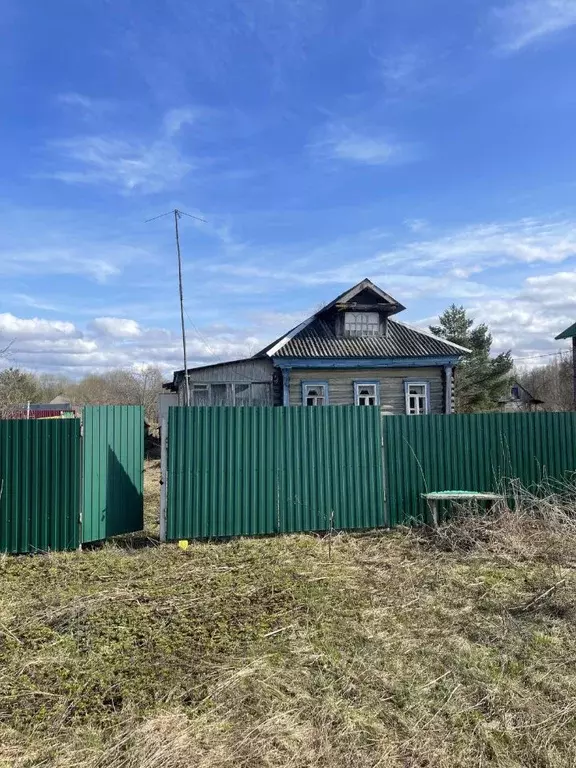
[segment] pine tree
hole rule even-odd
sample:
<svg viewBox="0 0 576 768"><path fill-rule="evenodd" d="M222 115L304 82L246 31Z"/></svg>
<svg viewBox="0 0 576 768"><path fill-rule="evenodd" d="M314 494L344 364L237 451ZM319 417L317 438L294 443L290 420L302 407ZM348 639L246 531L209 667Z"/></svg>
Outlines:
<svg viewBox="0 0 576 768"><path fill-rule="evenodd" d="M491 357L492 336L486 324L480 324L474 327L474 320L468 316L464 307L453 304L439 317L439 326L429 326L432 333L447 340L470 349L470 354L466 355L456 369L455 386L456 411L466 413L492 410L497 407L498 402L509 390L513 366L513 362L510 351Z"/></svg>

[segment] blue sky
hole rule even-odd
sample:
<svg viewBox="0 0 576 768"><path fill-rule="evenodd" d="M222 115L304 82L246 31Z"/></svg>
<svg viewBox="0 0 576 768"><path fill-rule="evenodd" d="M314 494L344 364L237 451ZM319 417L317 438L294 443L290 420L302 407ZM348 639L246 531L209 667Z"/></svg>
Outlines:
<svg viewBox="0 0 576 768"><path fill-rule="evenodd" d="M0 344L12 342L11 364L74 375L110 367L156 363L169 370L180 365L176 272L172 220L144 221L176 207L207 220L205 224L184 217L181 222L190 360L198 364L250 354L366 275L408 307L400 319L425 326L452 302L462 303L492 328L497 350L510 348L521 359L559 349L553 336L576 319L576 89L576 0L223 0L217 3L159 0L54 0L50 4L0 0L0 76L2 169L0 185Z"/></svg>

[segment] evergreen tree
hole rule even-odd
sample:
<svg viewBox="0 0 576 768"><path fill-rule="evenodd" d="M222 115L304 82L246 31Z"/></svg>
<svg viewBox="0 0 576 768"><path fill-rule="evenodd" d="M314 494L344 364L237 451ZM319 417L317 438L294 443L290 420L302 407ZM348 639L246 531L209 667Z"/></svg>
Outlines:
<svg viewBox="0 0 576 768"><path fill-rule="evenodd" d="M468 316L464 307L453 304L439 317L439 326L429 326L432 333L442 338L470 349L470 353L466 355L456 369L455 382L455 391L456 411L466 413L492 410L497 407L498 401L507 394L510 386L513 367L513 362L510 351L491 357L492 337L486 324L480 324L474 327L474 320Z"/></svg>

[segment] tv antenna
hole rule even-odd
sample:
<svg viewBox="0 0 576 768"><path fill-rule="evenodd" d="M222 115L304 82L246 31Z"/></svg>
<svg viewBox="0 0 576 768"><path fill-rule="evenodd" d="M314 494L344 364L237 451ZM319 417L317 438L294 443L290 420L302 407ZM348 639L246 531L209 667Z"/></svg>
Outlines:
<svg viewBox="0 0 576 768"><path fill-rule="evenodd" d="M181 325L185 388L185 405L190 406L190 390L188 376L187 353L185 323L184 314L185 314L183 293L182 262L179 233L179 219L183 215L201 222L206 223L204 219L197 217L175 208L175 209L152 218L145 221L147 223L166 216L174 216L176 249L177 253L179 294Z"/></svg>

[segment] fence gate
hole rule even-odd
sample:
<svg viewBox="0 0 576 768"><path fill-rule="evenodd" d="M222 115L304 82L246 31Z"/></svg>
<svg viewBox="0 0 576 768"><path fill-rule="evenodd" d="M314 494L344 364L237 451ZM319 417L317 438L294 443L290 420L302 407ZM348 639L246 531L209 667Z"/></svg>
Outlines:
<svg viewBox="0 0 576 768"><path fill-rule="evenodd" d="M78 545L79 531L80 475L80 423L78 419L16 420L0 421L0 552L20 553L53 551L75 549Z"/></svg>
<svg viewBox="0 0 576 768"><path fill-rule="evenodd" d="M382 466L382 435L379 408L347 406L327 406L320 408L290 407L171 407L169 411L167 444L168 452L165 479L167 486L166 508L161 511L161 536L168 539L203 538L308 531L325 531L332 525L337 529L371 528L385 525L386 518Z"/></svg>
<svg viewBox="0 0 576 768"><path fill-rule="evenodd" d="M88 406L83 409L83 482L82 505L82 543L97 541L111 536L143 530L143 468L144 446L144 419L143 408L139 406Z"/></svg>

